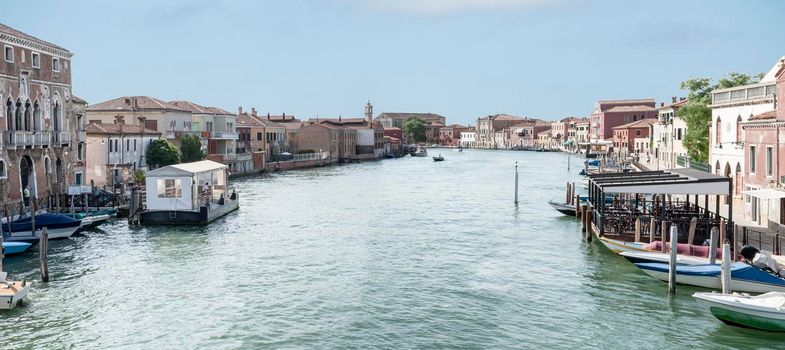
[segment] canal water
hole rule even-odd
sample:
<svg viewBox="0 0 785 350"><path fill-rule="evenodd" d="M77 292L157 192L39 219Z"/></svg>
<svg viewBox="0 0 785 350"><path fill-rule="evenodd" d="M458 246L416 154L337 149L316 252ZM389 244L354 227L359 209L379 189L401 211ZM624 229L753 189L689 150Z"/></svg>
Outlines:
<svg viewBox="0 0 785 350"><path fill-rule="evenodd" d="M577 180L580 160L573 156L571 172L567 170L568 155L557 153L440 150L447 160L437 164L429 158L407 158L289 172L234 181L241 196L241 209L206 228L130 227L121 219L69 240L52 242L50 254L51 283L39 283L36 253L6 259L6 270L14 277L33 281L35 287L24 306L0 314L0 348L396 348L510 349L515 348L713 348L785 348L785 336L730 327L714 319L690 297L697 289L681 287L675 297L669 297L664 283L654 281L598 243L582 243L577 220L557 213L546 204L549 199L563 200L567 181ZM513 162L520 163L521 190L519 207L513 206Z"/></svg>

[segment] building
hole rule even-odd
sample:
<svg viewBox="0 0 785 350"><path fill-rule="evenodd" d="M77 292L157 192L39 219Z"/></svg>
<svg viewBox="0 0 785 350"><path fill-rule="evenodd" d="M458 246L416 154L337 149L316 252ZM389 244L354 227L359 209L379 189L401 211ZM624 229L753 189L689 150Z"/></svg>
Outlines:
<svg viewBox="0 0 785 350"><path fill-rule="evenodd" d="M151 129L146 129L139 125L126 125L123 116L117 116L114 123L110 124L104 123L92 123L87 126L86 135L86 182L100 187L119 188L133 182L133 173L136 169L147 171L146 152L151 142L160 138L160 133Z"/></svg>
<svg viewBox="0 0 785 350"><path fill-rule="evenodd" d="M50 195L65 193L67 185L84 184L84 129L83 109L87 103L72 95L71 52L64 48L37 38L0 23L0 44L2 48L0 70L0 128L4 131L0 137L0 194L4 203L13 205L23 200L24 189L28 188L31 196L43 199Z"/></svg>
<svg viewBox="0 0 785 350"><path fill-rule="evenodd" d="M300 130L300 146L303 150L307 150L315 152L329 152L327 158L331 163L358 159L357 154L357 130L344 125L340 122L335 122L328 120L323 120L318 123L309 123L304 125Z"/></svg>
<svg viewBox="0 0 785 350"><path fill-rule="evenodd" d="M384 129L393 128L393 127L403 129L404 121L410 118L416 118L421 120L426 123L439 123L445 126L446 122L446 118L440 115L431 113L395 113L385 112L376 117L376 118Z"/></svg>
<svg viewBox="0 0 785 350"><path fill-rule="evenodd" d="M613 128L613 146L617 153L624 156L630 155L635 153L636 145L635 139L645 138L648 139L651 125L658 121L654 117L649 119L642 119Z"/></svg>
<svg viewBox="0 0 785 350"><path fill-rule="evenodd" d="M688 152L683 143L683 139L686 134L687 128L685 120L679 115L678 110L689 101L685 98L672 97L671 104L667 105L662 104L657 110L657 123L652 124L650 134L652 135L650 148L646 152L650 157L654 164L650 164L657 170L662 169L670 169L687 166L685 162L683 166L678 166L677 161L679 157L686 159Z"/></svg>
<svg viewBox="0 0 785 350"><path fill-rule="evenodd" d="M785 140L785 64L785 57L778 66L778 70L772 74L766 76L766 81L775 80L775 88L772 92L776 100L775 109L749 117L747 121L742 123L744 137L743 142L745 155L744 174L744 211L745 219L762 226L780 229L785 225L785 192L782 188L785 184L785 147L782 140ZM737 184L737 189L742 185Z"/></svg>
<svg viewBox="0 0 785 350"><path fill-rule="evenodd" d="M443 146L452 147L456 147L460 146L460 138L461 132L468 130L470 128L465 126L457 124L454 124L442 127L439 132L439 144Z"/></svg>
<svg viewBox="0 0 785 350"><path fill-rule="evenodd" d="M124 96L89 106L86 111L87 117L90 123L102 123L109 124L113 123L117 115L123 116L126 124L131 125L138 125L143 124L146 129L155 130L165 139L177 144L177 140L180 136L185 134L201 136L200 132L192 130L192 114L190 110L159 99L147 96Z"/></svg>
<svg viewBox="0 0 785 350"><path fill-rule="evenodd" d="M440 136L440 130L446 125L439 122L428 122L425 126L426 144L438 144Z"/></svg>
<svg viewBox="0 0 785 350"><path fill-rule="evenodd" d="M554 148L553 134L552 130L548 129L537 133L537 148L546 149L550 149Z"/></svg>
<svg viewBox="0 0 785 350"><path fill-rule="evenodd" d="M398 139L400 141L404 140L403 139L403 133L402 129L394 127L386 128L385 126L384 131L384 135L387 136Z"/></svg>
<svg viewBox="0 0 785 350"><path fill-rule="evenodd" d="M776 74L782 66L782 61L778 61L770 71L758 83L724 89L719 89L712 91L712 119L709 138L710 143L709 154L709 163L715 174L727 176L733 178L735 187L734 196L740 197L742 191L745 187L743 175L745 171L745 155L743 123L747 122L750 117L774 110L776 87Z"/></svg>
<svg viewBox="0 0 785 350"><path fill-rule="evenodd" d="M369 160L384 157L384 142L385 130L380 122L372 118L373 108L372 104L368 102L365 107L365 118L318 118L309 120L310 123L317 124L322 124L326 123L346 129L340 134L345 137L343 145L347 145L354 144L355 150L351 152L340 151L339 159L350 159Z"/></svg>
<svg viewBox="0 0 785 350"><path fill-rule="evenodd" d="M594 142L609 139L613 137L613 129L614 127L649 118L654 119L657 115L654 99L630 99L626 100L601 100L596 102L594 110L591 116L590 137L590 142Z"/></svg>
<svg viewBox="0 0 785 350"><path fill-rule="evenodd" d="M237 116L232 113L216 107L205 107L189 101L172 101L169 103L187 110L191 112L191 130L194 134L199 136L205 153L210 160L228 165L231 172L233 172L243 167L233 164L238 161L236 152L238 136L236 128L237 122Z"/></svg>
<svg viewBox="0 0 785 350"><path fill-rule="evenodd" d="M538 135L539 133L550 129L550 123L548 122L536 119L527 119L522 122L508 127L509 130L507 134L508 138L507 145L507 149L519 149L534 148L539 145Z"/></svg>
<svg viewBox="0 0 785 350"><path fill-rule="evenodd" d="M590 140L590 120L586 117L575 123L575 135L576 141L579 145L584 143L588 143Z"/></svg>
<svg viewBox="0 0 785 350"><path fill-rule="evenodd" d="M469 127L469 128L461 132L460 141L460 146L464 148L476 148L476 129Z"/></svg>
<svg viewBox="0 0 785 350"><path fill-rule="evenodd" d="M506 114L498 114L494 115L491 115L477 119L476 134L476 148L498 148L498 145L496 141L496 132L501 131L514 125L519 124L528 120L527 118L523 118Z"/></svg>

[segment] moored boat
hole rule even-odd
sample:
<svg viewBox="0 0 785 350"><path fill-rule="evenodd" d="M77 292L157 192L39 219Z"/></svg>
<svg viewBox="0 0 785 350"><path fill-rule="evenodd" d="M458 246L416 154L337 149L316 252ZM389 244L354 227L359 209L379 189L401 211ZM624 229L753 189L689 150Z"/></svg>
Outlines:
<svg viewBox="0 0 785 350"><path fill-rule="evenodd" d="M633 251L629 252L621 252L618 254L625 258L632 263L669 263L670 255L667 253L662 253L651 251L648 252L644 251ZM708 264L709 262L708 258L684 255L678 254L676 263L679 265L697 265Z"/></svg>
<svg viewBox="0 0 785 350"><path fill-rule="evenodd" d="M33 244L26 242L7 242L3 241L2 246L3 251L3 255L11 255L20 254L28 250Z"/></svg>
<svg viewBox="0 0 785 350"><path fill-rule="evenodd" d="M756 296L751 296L743 294L696 293L692 296L709 309L710 313L726 324L743 327L769 331L785 332L785 293L779 292L770 292Z"/></svg>
<svg viewBox="0 0 785 350"><path fill-rule="evenodd" d="M6 273L1 271L0 272L0 310L6 310L14 308L17 304L25 298L29 292L30 284L23 281L10 281L6 280Z"/></svg>
<svg viewBox="0 0 785 350"><path fill-rule="evenodd" d="M440 161L444 161L446 159L440 155L442 154L440 154L436 157L431 157L434 159L432 160L436 162Z"/></svg>
<svg viewBox="0 0 785 350"><path fill-rule="evenodd" d="M42 229L46 226L49 239L58 239L67 238L74 234L81 226L81 221L62 214L45 213L35 215L35 232L33 232L33 224L31 218L24 218L10 223L2 224L2 231L4 235L4 240L11 242L25 242L34 243L39 241Z"/></svg>
<svg viewBox="0 0 785 350"><path fill-rule="evenodd" d="M412 156L417 157L426 157L427 155L427 149L423 146L417 146L416 152L412 153Z"/></svg>
<svg viewBox="0 0 785 350"><path fill-rule="evenodd" d="M572 216L574 217L576 214L576 206L571 204L554 202L555 201L549 201L548 203L556 210L565 215Z"/></svg>
<svg viewBox="0 0 785 350"><path fill-rule="evenodd" d="M731 266L731 290L735 291L757 293L765 293L774 291L785 292L785 279L751 265L741 262L733 262ZM704 265L677 265L676 270L676 283L712 289L721 289L721 266L717 264L706 264ZM664 263L636 263L635 265L645 273L654 278L663 281L668 281L669 275L669 265Z"/></svg>

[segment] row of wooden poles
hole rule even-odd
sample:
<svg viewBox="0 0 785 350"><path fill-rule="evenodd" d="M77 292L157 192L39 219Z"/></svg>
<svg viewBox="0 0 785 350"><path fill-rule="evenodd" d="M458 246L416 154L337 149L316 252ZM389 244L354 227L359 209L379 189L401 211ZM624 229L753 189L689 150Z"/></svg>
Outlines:
<svg viewBox="0 0 785 350"><path fill-rule="evenodd" d="M668 222L663 220L660 226L662 239L661 253L669 253L669 293L676 293L676 273L678 234L678 228L670 225L670 241L667 241L667 234ZM567 204L576 205L576 218L581 219L581 230L587 242L591 242L593 235L592 218L594 209L588 205L580 205L580 195L575 194L575 183L567 183ZM731 293L730 284L731 247L730 243L724 243L722 247L721 276L722 291L725 295ZM708 257L710 264L716 264L716 252L720 237L725 237L726 224L723 218L720 225L711 229ZM688 244L692 244L697 224L697 218L693 217L690 223L688 235ZM642 230L641 219L637 218L635 222L635 242L640 242ZM654 241L654 230L656 221L651 217L649 237L650 243Z"/></svg>
<svg viewBox="0 0 785 350"><path fill-rule="evenodd" d="M46 227L42 227L39 239L39 259L41 278L43 282L49 282L48 257L47 259L48 251L48 231ZM34 235L36 231L35 216L36 218L36 202L34 198L31 198L30 202L31 226L31 231ZM7 205L3 205L3 212L6 218L7 231L10 237L12 233L12 221ZM0 248L0 271L3 271L3 265L2 265L4 257ZM0 247L2 247L3 236L1 231L0 234ZM20 219L22 214L21 212L20 212Z"/></svg>

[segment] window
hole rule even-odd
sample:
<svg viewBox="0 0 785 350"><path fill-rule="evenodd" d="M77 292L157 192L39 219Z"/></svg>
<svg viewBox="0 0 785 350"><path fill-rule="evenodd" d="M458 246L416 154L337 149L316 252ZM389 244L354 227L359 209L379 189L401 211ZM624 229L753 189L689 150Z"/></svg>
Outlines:
<svg viewBox="0 0 785 350"><path fill-rule="evenodd" d="M263 140L263 137L261 132L257 132L257 140L259 141Z"/></svg>
<svg viewBox="0 0 785 350"><path fill-rule="evenodd" d="M677 140L682 140L682 128L678 128L677 131Z"/></svg>
<svg viewBox="0 0 785 350"><path fill-rule="evenodd" d="M181 179L158 179L157 182L158 198L181 198Z"/></svg>
<svg viewBox="0 0 785 350"><path fill-rule="evenodd" d="M60 70L60 63L59 58L52 58L52 68L53 72L59 72Z"/></svg>
<svg viewBox="0 0 785 350"><path fill-rule="evenodd" d="M134 139L134 148L133 146L134 151L137 151L137 139Z"/></svg>
<svg viewBox="0 0 785 350"><path fill-rule="evenodd" d="M110 153L113 152L113 144L112 140L109 140L108 147L109 145L109 151Z"/></svg>
<svg viewBox="0 0 785 350"><path fill-rule="evenodd" d="M130 140L128 139L126 139L126 147L125 149L126 151L130 150Z"/></svg>
<svg viewBox="0 0 785 350"><path fill-rule="evenodd" d="M82 174L81 172L77 172L76 174L75 172L75 179L76 185L81 185L83 184L82 179Z"/></svg>
<svg viewBox="0 0 785 350"><path fill-rule="evenodd" d="M49 157L45 157L44 159L44 163L45 169L46 174L51 174L51 162Z"/></svg>
<svg viewBox="0 0 785 350"><path fill-rule="evenodd" d="M755 174L756 170L756 146L750 146L750 174Z"/></svg>
<svg viewBox="0 0 785 350"><path fill-rule="evenodd" d="M766 152L766 175L768 176L772 176L773 170L773 151L772 147L767 147Z"/></svg>
<svg viewBox="0 0 785 350"><path fill-rule="evenodd" d="M641 130L636 130L636 136L640 136L641 134Z"/></svg>
<svg viewBox="0 0 785 350"><path fill-rule="evenodd" d="M4 49L4 56L6 61L12 63L14 62L13 51L13 47L9 46L5 46Z"/></svg>
<svg viewBox="0 0 785 350"><path fill-rule="evenodd" d="M32 58L31 60L33 69L34 68L40 68L40 54L36 52L32 52Z"/></svg>
<svg viewBox="0 0 785 350"><path fill-rule="evenodd" d="M742 141L742 120L741 116L739 116L737 117L736 126L736 143L739 143L739 145Z"/></svg>
<svg viewBox="0 0 785 350"><path fill-rule="evenodd" d="M6 178L7 176L7 171L6 164L4 160L0 160L0 178Z"/></svg>
<svg viewBox="0 0 785 350"><path fill-rule="evenodd" d="M625 124L629 122L629 118L628 116L624 116L623 119L623 123Z"/></svg>
<svg viewBox="0 0 785 350"><path fill-rule="evenodd" d="M77 155L77 159L79 160L83 160L83 157L84 143L80 142L78 145Z"/></svg>
<svg viewBox="0 0 785 350"><path fill-rule="evenodd" d="M633 119L631 120L636 121L637 121L637 115L633 115Z"/></svg>
<svg viewBox="0 0 785 350"><path fill-rule="evenodd" d="M719 116L716 121L715 130L715 144L720 145L721 143L721 128L722 124L721 119Z"/></svg>

